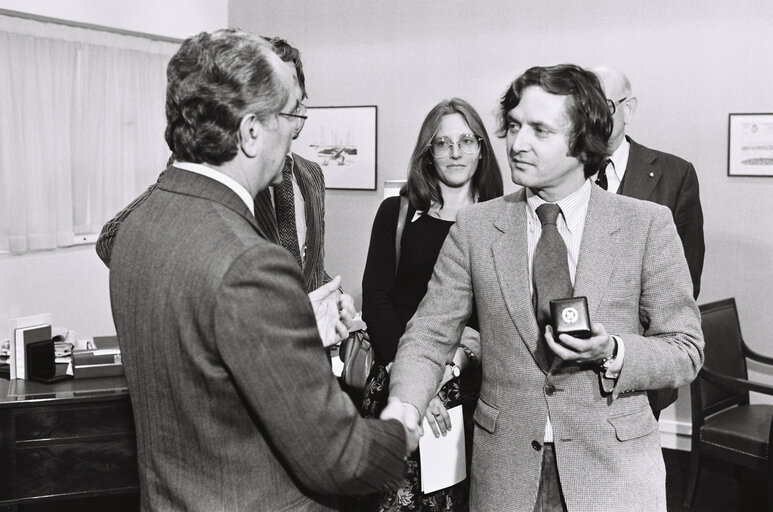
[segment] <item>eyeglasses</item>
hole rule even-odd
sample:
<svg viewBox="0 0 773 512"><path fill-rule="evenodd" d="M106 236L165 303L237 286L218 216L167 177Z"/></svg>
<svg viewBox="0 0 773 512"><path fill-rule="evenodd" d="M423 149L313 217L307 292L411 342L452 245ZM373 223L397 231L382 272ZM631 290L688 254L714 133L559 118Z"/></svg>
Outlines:
<svg viewBox="0 0 773 512"><path fill-rule="evenodd" d="M475 154L480 148L480 137L470 134L462 135L458 142L453 142L447 137L440 137L433 140L428 146L435 158L442 158L448 156L451 152L453 147L457 146L462 153L469 154Z"/></svg>
<svg viewBox="0 0 773 512"><path fill-rule="evenodd" d="M629 99L629 97L625 97L621 99L616 101L615 101L611 99L606 100L610 109L611 114L613 115L616 113L617 105L619 105Z"/></svg>
<svg viewBox="0 0 773 512"><path fill-rule="evenodd" d="M307 109L305 105L299 102L298 104L292 113L279 112L278 115L285 117L296 124L297 127L303 125L308 117L306 114L307 113Z"/></svg>

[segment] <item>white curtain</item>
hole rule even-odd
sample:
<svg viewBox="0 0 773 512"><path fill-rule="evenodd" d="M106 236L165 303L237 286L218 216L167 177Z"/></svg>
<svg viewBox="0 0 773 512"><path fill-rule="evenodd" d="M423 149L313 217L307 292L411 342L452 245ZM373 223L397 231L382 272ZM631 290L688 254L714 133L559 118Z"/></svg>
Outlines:
<svg viewBox="0 0 773 512"><path fill-rule="evenodd" d="M170 154L163 137L164 123L165 64L180 45L98 31L0 16L0 250L19 254L30 250L49 249L71 245L74 235L98 233L104 223L157 178Z"/></svg>

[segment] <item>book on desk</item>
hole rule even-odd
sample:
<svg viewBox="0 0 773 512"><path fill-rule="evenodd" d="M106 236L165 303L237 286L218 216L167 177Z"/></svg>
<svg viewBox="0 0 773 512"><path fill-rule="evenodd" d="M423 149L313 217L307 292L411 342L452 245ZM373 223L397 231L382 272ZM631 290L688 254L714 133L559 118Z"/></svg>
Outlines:
<svg viewBox="0 0 773 512"><path fill-rule="evenodd" d="M91 348L79 350L73 350L72 354L73 374L75 379L98 377L120 376L124 374L120 351L116 336L95 336Z"/></svg>

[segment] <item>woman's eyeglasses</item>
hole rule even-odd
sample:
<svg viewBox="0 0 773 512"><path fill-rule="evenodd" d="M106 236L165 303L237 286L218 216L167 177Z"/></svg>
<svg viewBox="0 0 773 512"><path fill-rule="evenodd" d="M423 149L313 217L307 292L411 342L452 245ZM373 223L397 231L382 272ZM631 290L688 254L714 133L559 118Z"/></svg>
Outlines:
<svg viewBox="0 0 773 512"><path fill-rule="evenodd" d="M447 156L451 153L453 146L458 146L460 152L467 154L475 154L480 148L480 137L470 134L462 136L458 142L453 142L449 137L439 137L433 140L428 146L430 148L432 155L436 158L442 158Z"/></svg>

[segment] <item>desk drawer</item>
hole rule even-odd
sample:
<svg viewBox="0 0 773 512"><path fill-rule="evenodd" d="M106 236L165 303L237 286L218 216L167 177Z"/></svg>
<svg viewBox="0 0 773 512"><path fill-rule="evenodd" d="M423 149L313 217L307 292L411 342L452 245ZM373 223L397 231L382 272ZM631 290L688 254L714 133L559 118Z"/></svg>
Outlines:
<svg viewBox="0 0 773 512"><path fill-rule="evenodd" d="M32 444L23 448L17 448L16 455L17 480L16 485L16 498L60 495L132 488L136 489L138 484L137 477L136 450L134 435L111 440L58 444Z"/></svg>
<svg viewBox="0 0 773 512"><path fill-rule="evenodd" d="M25 410L18 410L15 415L15 423L17 435L16 440L21 443L40 440L64 440L70 438L80 438L84 437L131 433L133 438L134 427L131 408L128 401L96 405L90 407L78 406L71 407L63 406L44 408L32 408Z"/></svg>

